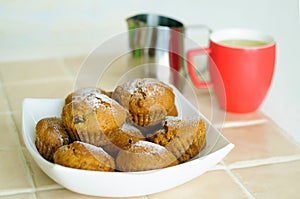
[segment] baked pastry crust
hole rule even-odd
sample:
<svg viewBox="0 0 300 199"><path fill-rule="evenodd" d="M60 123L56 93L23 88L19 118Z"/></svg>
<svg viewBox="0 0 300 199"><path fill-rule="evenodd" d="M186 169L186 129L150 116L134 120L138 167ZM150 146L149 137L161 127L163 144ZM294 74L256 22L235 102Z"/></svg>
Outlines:
<svg viewBox="0 0 300 199"><path fill-rule="evenodd" d="M132 81L123 84L117 87L113 92L112 97L129 111L130 117L133 122L134 123L139 126L148 126L155 125L162 121L167 115L177 116L177 110L175 104L175 95L172 88L166 84L162 82L155 79L149 78L144 78L142 79L136 79Z"/></svg>
<svg viewBox="0 0 300 199"><path fill-rule="evenodd" d="M155 132L154 134L147 136L147 140L158 144L165 147L174 154L180 163L186 162L200 153L201 149L205 146L206 140L206 127L205 122L201 119L196 118L186 119L182 119L175 117L166 117L162 122L163 128Z"/></svg>
<svg viewBox="0 0 300 199"><path fill-rule="evenodd" d="M65 145L59 148L54 154L54 163L59 164L63 166L80 169L100 171L113 171L115 170L115 166L114 159L108 154L100 147L96 147L96 146L78 141L76 141L68 145Z"/></svg>
<svg viewBox="0 0 300 199"><path fill-rule="evenodd" d="M81 88L69 94L65 99L65 104L67 104L73 101L73 100L76 101L86 97L92 93L96 94L104 94L108 96L109 97L111 97L112 93L113 92L107 92L99 88L95 87L83 87L85 88Z"/></svg>
<svg viewBox="0 0 300 199"><path fill-rule="evenodd" d="M50 118L44 118L38 121L36 125L36 137L35 144L39 153L46 159L51 162L53 162L53 155L56 150L61 146L69 144L70 140L62 121L60 118L52 117L48 117Z"/></svg>
<svg viewBox="0 0 300 199"><path fill-rule="evenodd" d="M151 142L145 141L139 141L132 144L128 150L121 150L118 154L116 161L117 170L131 172L136 171L142 171L158 169L165 168L170 166L174 166L178 164L178 162L173 154L164 147Z"/></svg>
<svg viewBox="0 0 300 199"><path fill-rule="evenodd" d="M107 136L111 143L107 145L103 146L103 149L111 155L111 156L116 157L116 156L120 150L125 150L129 148L131 144L136 142L140 140L145 140L145 138L139 129L127 123L123 123L122 127L108 133Z"/></svg>
<svg viewBox="0 0 300 199"><path fill-rule="evenodd" d="M72 98L72 101L67 104L65 104L62 110L62 119L64 124L67 128L71 137L75 141L80 141L92 144L98 146L102 146L110 143L106 135L107 133L117 129L122 126L126 119L127 115L127 111L119 104L114 100L103 94L96 92L92 92L90 93L86 93Z"/></svg>
<svg viewBox="0 0 300 199"><path fill-rule="evenodd" d="M101 171L125 171L129 172L140 171L144 171L163 168L176 165L187 161L198 155L206 143L206 131L205 122L200 118L179 118L175 101L175 95L172 88L166 84L155 79L147 78L130 81L119 86L111 93L106 92L98 88L83 88L69 94L66 98L61 115L62 119L56 118L45 118L38 122L36 126L36 145L39 152L45 159L64 166L81 169Z"/></svg>

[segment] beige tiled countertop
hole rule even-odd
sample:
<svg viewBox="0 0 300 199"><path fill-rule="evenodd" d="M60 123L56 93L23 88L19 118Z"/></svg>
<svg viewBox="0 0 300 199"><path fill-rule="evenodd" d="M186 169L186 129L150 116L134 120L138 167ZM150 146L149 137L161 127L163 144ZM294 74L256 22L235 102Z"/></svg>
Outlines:
<svg viewBox="0 0 300 199"><path fill-rule="evenodd" d="M237 114L227 113L221 131L235 147L221 163L204 174L183 185L164 192L145 196L139 198L161 199L166 198L300 198L300 147L292 140L273 122L259 112L248 114ZM0 198L44 199L51 198L95 198L78 194L65 189L44 174L33 160L24 145L21 134L21 104L23 99L28 97L41 98L63 98L74 89L74 81L84 57L62 58L43 60L0 63L0 160ZM202 111L209 119L209 98L208 91L197 91L198 97L203 107ZM217 110L221 115L223 110Z"/></svg>

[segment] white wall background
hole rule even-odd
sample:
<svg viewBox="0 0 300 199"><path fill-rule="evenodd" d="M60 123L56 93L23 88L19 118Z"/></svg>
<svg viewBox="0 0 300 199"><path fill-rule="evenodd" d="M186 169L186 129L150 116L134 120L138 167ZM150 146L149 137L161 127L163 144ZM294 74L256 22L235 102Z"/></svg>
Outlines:
<svg viewBox="0 0 300 199"><path fill-rule="evenodd" d="M1 0L0 5L0 61L22 60L79 55L86 55L99 44L109 38L126 30L126 17L139 13L153 13L162 14L179 20L186 25L205 24L209 26L214 30L232 27L243 27L257 29L266 33L273 35L277 42L277 63L272 87L261 109L300 143L300 48L299 4L298 0L219 0L192 0L186 1L172 0L91 0L87 1L83 0L65 0L55 1L51 0L37 1L32 0L24 1ZM197 34L193 34L192 39L198 40Z"/></svg>

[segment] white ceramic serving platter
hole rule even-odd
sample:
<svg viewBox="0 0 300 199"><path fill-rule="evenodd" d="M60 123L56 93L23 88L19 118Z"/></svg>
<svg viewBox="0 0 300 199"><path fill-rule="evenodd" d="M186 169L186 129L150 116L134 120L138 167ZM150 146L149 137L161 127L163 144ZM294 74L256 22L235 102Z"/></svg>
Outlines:
<svg viewBox="0 0 300 199"><path fill-rule="evenodd" d="M74 169L54 164L44 159L38 152L35 145L35 127L37 122L42 118L55 116L60 117L62 108L64 103L64 99L39 99L27 98L23 100L22 126L23 134L23 138L26 146L35 161L44 172L51 178L59 184L68 189L75 192L88 195L108 197L127 197L147 195L170 189L189 181L201 175L219 162L231 151L234 146L226 140L214 126L198 111L186 100L182 94L176 91L176 102L180 116L184 117L193 116L201 116L206 123L207 127L207 144L200 154L188 162L175 166L162 169L142 172L103 172Z"/></svg>

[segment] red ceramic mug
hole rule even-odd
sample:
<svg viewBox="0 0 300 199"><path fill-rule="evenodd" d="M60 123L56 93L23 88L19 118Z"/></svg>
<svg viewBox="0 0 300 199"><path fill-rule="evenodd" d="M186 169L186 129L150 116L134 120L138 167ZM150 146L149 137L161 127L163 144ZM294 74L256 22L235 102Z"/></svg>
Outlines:
<svg viewBox="0 0 300 199"><path fill-rule="evenodd" d="M242 29L227 29L214 32L210 36L210 41L209 48L193 49L187 52L188 69L192 82L199 88L205 88L213 86L216 97L222 108L229 112L242 113L252 112L258 109L265 97L270 87L273 75L275 63L276 47L274 39L270 36L254 30ZM207 54L209 58L208 61L208 67L210 75L210 82L204 82L199 80L193 64L193 57L202 54Z"/></svg>

